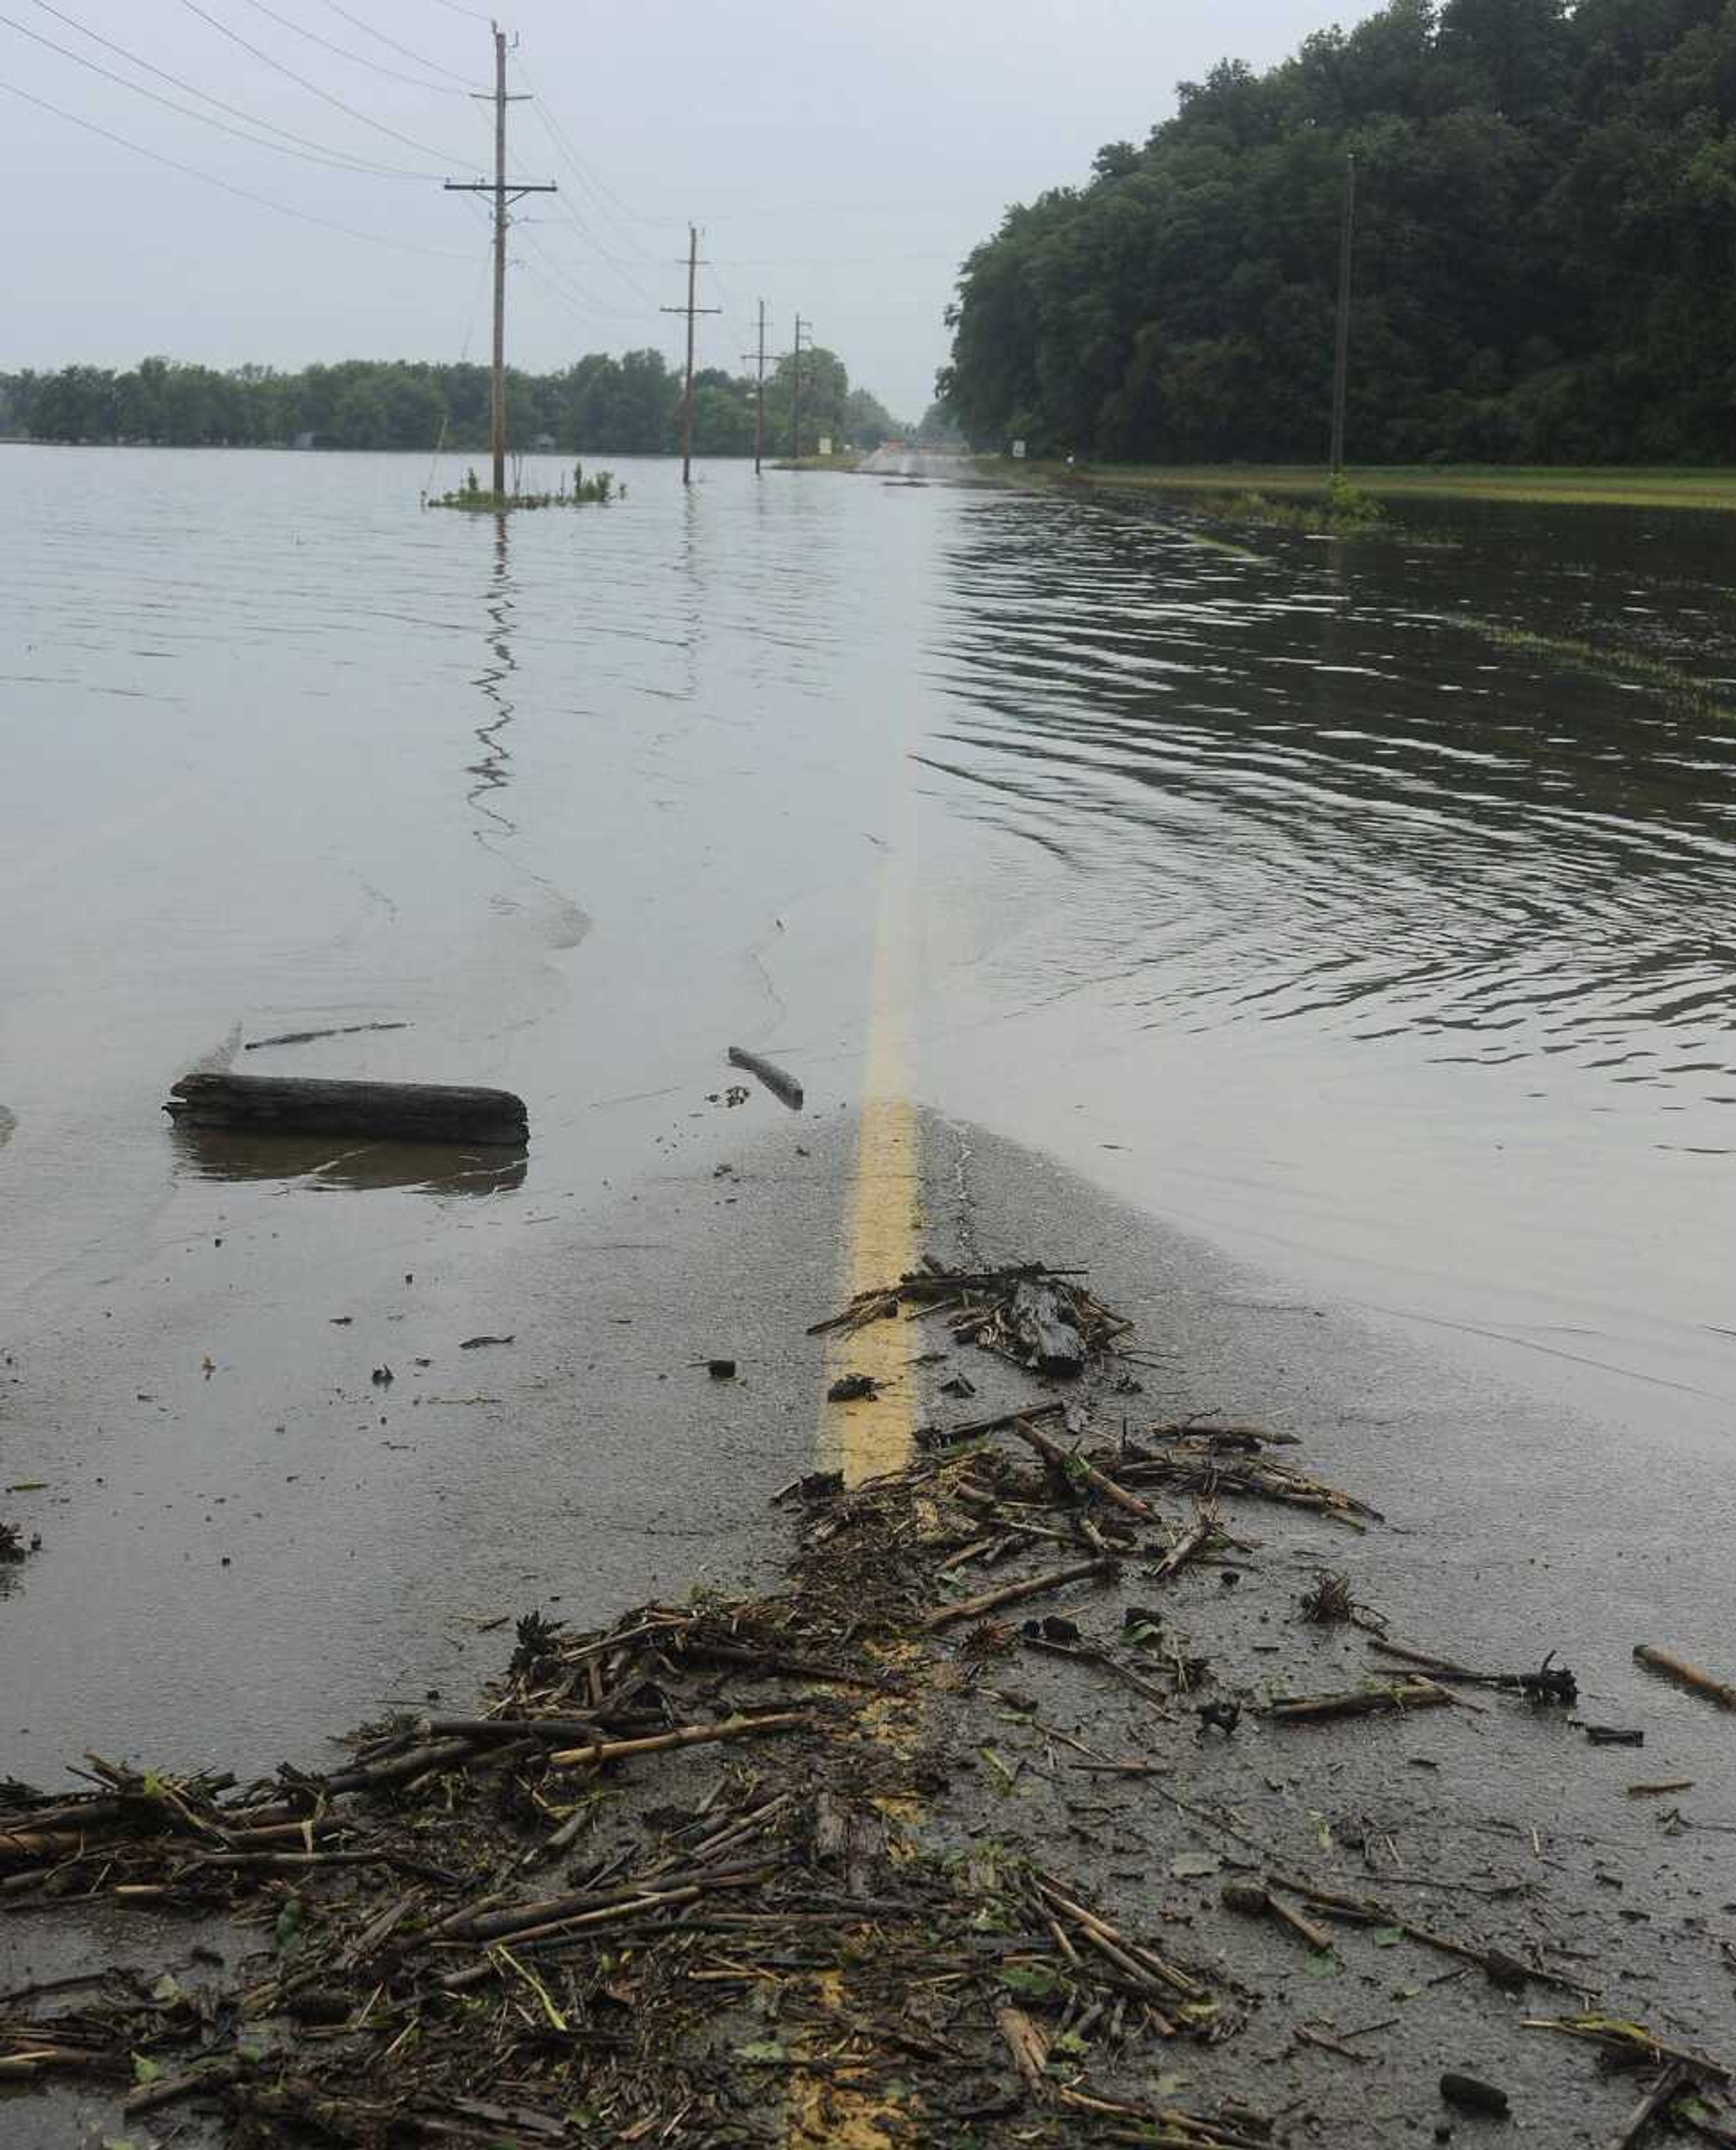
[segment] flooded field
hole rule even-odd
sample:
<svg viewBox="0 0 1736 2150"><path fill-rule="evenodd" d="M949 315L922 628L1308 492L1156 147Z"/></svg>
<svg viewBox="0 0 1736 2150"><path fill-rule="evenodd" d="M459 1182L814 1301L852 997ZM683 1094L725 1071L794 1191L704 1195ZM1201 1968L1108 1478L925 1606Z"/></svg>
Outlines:
<svg viewBox="0 0 1736 2150"><path fill-rule="evenodd" d="M1407 537L1349 548L1277 532L1213 543L1156 505L706 466L686 497L669 465L628 466L619 507L492 522L418 511L422 467L402 458L8 448L14 512L0 533L0 887L6 906L0 1048L0 1481L33 1476L44 1442L81 1491L44 1515L58 1547L2 1613L49 1690L79 1673L93 1607L152 1635L179 1618L219 1507L260 1619L320 1598L351 1641L334 1684L390 1686L396 1641L345 1613L382 1589L413 1623L452 1552L450 1500L491 1498L487 1453L468 1491L423 1496L406 1461L385 1552L371 1337L517 1333L528 1286L582 1340L589 1279L639 1243L619 1223L637 1186L713 1165L730 1042L787 1062L825 1114L853 1105L896 1009L899 1065L925 1106L1023 1143L1259 1269L1278 1295L1365 1308L1552 1390L1628 1437L1715 1446L1736 1405L1736 610L1716 521L1509 509L1407 511ZM531 1153L507 1168L329 1145L256 1153L172 1138L159 1105L193 1066L505 1085L529 1100ZM248 1665L207 1594L197 1670L162 1647L157 1708ZM234 1491L243 1461L279 1490L323 1474L328 1505L295 1522ZM432 1379L456 1411L487 1384L437 1358ZM282 1730L281 1697L242 1718L263 1739ZM248 1051L258 1040L337 1027L351 1036ZM1658 672L1596 661L1618 645Z"/></svg>

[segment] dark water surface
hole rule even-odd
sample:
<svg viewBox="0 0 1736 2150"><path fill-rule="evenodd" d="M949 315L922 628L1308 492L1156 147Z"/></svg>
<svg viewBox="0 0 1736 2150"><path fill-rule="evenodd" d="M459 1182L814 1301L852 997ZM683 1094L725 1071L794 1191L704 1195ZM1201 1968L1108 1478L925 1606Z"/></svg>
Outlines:
<svg viewBox="0 0 1736 2150"><path fill-rule="evenodd" d="M1018 1132L1035 1141L1045 1113L1078 1158L1092 1146L1154 1205L1382 1308L1500 1332L1519 1347L1698 1389L1723 1426L1736 1385L1736 720L1706 703L1736 671L1736 598L1708 576L1736 532L1711 517L1622 519L1507 510L1402 540L1352 548L1253 532L1264 557L1239 556L1158 522L1152 509L999 497L965 501L945 542L946 594L931 665L950 701L924 747L937 804L995 830L999 931L982 1020L1022 1007L1022 1049L979 1068L971 1108L992 1117L995 1083L1019 1096ZM1514 629L1553 643L1604 641L1680 669L1685 691L1504 638ZM1635 1400L1618 1380L1598 1400L1619 1410Z"/></svg>
<svg viewBox="0 0 1736 2150"><path fill-rule="evenodd" d="M13 512L0 527L0 1483L26 1431L98 1442L110 1511L142 1518L129 1552L93 1536L83 1572L43 1566L28 1593L39 1652L92 1572L140 1623L172 1617L180 1585L145 1518L169 1489L191 1516L238 1453L336 1472L376 1419L364 1335L511 1332L523 1265L558 1245L580 1325L590 1217L648 1171L679 1172L734 1042L788 1061L826 1113L857 1095L876 976L909 1018L909 1079L924 1102L1027 1143L1257 1264L1282 1293L1374 1307L1545 1385L1637 1439L1723 1441L1736 1401L1736 723L1648 681L1594 673L1494 631L1629 638L1712 683L1736 679L1736 604L1720 579L1736 527L1713 519L1431 511L1416 540L1349 549L1280 534L1227 549L1118 502L706 467L685 498L669 465L629 466L619 507L492 522L417 511L421 467L401 458L8 448ZM527 1097L535 1140L519 1165L316 1145L270 1156L173 1139L157 1108L192 1066L506 1084ZM357 1545L326 1532L265 1594L353 1592ZM409 1501L406 1575L440 1563L443 1517ZM376 1022L406 1027L248 1053L249 1039ZM478 1362L436 1362L450 1402L467 1404Z"/></svg>

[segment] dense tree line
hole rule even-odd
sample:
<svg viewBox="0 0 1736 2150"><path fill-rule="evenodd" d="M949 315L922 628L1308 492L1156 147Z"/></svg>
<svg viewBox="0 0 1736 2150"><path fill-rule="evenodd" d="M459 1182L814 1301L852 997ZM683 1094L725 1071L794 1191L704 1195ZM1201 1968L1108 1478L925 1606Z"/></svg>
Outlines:
<svg viewBox="0 0 1736 2150"><path fill-rule="evenodd" d="M1351 31L1323 30L1269 72L1227 61L1179 92L1178 110L1139 147L1115 143L1098 153L1090 179L1013 209L962 268L942 394L969 437L985 447L1025 436L1032 451L1148 461L1322 460L1326 444L1340 224L1348 155L1356 159L1357 226L1348 442L1352 461L1736 462L1736 0L1394 0Z"/></svg>
<svg viewBox="0 0 1736 2150"><path fill-rule="evenodd" d="M152 356L129 372L74 365L54 372L0 374L0 433L45 441L197 446L304 446L353 449L486 450L489 435L490 375L484 366L354 361L287 373L254 365L225 372ZM561 373L508 375L509 427L515 450L550 447L563 453L665 454L679 446L682 380L656 350L588 355ZM817 348L803 354L800 401L802 452L811 453L823 437L871 448L898 431L892 418L867 391L852 388L841 361ZM701 455L750 455L754 442L754 382L716 369L695 373L694 448ZM780 456L790 450L794 367L787 358L766 376L767 453Z"/></svg>

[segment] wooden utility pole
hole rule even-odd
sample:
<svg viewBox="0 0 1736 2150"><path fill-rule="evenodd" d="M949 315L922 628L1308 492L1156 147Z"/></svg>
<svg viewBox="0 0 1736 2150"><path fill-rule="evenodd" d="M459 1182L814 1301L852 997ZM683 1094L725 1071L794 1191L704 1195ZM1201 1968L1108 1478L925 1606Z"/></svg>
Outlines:
<svg viewBox="0 0 1736 2150"><path fill-rule="evenodd" d="M690 485L694 361L694 325L696 315L721 313L719 307L699 307L696 305L697 228L690 224L687 296L685 305L661 307L662 313L686 315L686 359L682 427L683 485Z"/></svg>
<svg viewBox="0 0 1736 2150"><path fill-rule="evenodd" d="M758 341L756 352L742 354L744 362L757 360L755 417L754 472L757 477L761 474L764 447L766 312L765 302L762 298L758 304Z"/></svg>
<svg viewBox="0 0 1736 2150"><path fill-rule="evenodd" d="M505 289L508 196L513 202L530 193L558 191L555 183L508 182L506 176L507 105L512 101L527 101L522 95L508 96L506 87L507 39L504 31L493 30L496 68L495 109L495 177L492 182L445 182L445 190L492 194L494 204L494 292L491 437L493 492L497 501L504 499L507 428L505 366Z"/></svg>
<svg viewBox="0 0 1736 2150"><path fill-rule="evenodd" d="M1354 153L1347 155L1340 257L1329 469L1334 477L1341 473L1344 463L1345 439L1345 411L1350 343L1353 255L1355 231L1356 166Z"/></svg>
<svg viewBox="0 0 1736 2150"><path fill-rule="evenodd" d="M799 462L800 453L800 420L801 361L804 352L804 335L807 335L811 347L811 323L805 322L798 312L795 320L791 400L790 459Z"/></svg>

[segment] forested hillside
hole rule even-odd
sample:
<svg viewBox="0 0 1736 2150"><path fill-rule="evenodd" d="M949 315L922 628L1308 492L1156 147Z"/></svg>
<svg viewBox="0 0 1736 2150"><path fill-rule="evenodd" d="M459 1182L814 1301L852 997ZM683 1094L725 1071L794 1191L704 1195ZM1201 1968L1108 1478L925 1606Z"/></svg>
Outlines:
<svg viewBox="0 0 1736 2150"><path fill-rule="evenodd" d="M432 451L437 443L480 452L489 440L490 376L486 366L357 361L286 372L255 365L225 372L155 357L124 373L78 365L46 373L0 374L0 432L48 441L194 446L285 446ZM664 454L679 446L682 381L656 350L590 355L560 373L508 373L509 429L515 450L530 451L542 442L563 453ZM844 364L830 351L814 347L803 354L800 416L804 452L825 436L871 447L897 430L892 419L868 391L851 389ZM751 455L754 439L754 383L717 369L695 373L694 449L702 455ZM781 456L790 446L791 363L786 359L766 379L767 453Z"/></svg>
<svg viewBox="0 0 1736 2150"><path fill-rule="evenodd" d="M1392 0L1354 30L1322 29L1284 63L1259 75L1231 60L1180 89L1178 110L1139 147L1114 143L1099 152L1090 179L1014 209L963 266L943 391L969 437L987 447L1022 435L1036 452L1163 462L1323 460L1327 440L1340 222L1349 154L1357 160L1357 218L1347 454L1350 461L1736 462L1736 0Z"/></svg>

